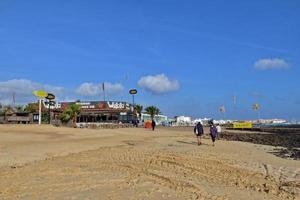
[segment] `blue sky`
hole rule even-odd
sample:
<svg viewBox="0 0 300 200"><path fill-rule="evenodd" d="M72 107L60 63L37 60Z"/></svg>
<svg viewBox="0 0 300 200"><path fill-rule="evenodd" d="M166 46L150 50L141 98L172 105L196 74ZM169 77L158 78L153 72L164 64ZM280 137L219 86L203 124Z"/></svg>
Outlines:
<svg viewBox="0 0 300 200"><path fill-rule="evenodd" d="M107 83L108 99L131 101L127 91L131 88L137 88L139 92L135 100L144 105L156 105L161 108L162 112L170 116L179 115L189 115L195 117L208 117L221 118L218 107L225 105L227 118L253 119L257 116L251 109L251 105L255 103L261 104L261 117L268 118L300 119L300 68L300 1L263 0L243 1L184 1L164 0L138 1L76 1L0 0L0 103L11 103L11 93L16 93L18 103L35 100L29 92L33 89L42 88L56 93L60 100L84 99L89 100L102 99L102 95L98 87L103 82ZM236 96L236 110L233 104L233 96Z"/></svg>

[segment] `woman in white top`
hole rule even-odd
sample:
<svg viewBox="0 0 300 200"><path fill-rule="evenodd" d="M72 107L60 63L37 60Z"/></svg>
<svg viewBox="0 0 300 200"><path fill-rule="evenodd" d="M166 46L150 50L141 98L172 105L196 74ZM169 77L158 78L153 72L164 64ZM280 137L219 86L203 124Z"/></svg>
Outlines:
<svg viewBox="0 0 300 200"><path fill-rule="evenodd" d="M222 130L220 125L218 123L216 127L217 131L217 134L218 140L221 133Z"/></svg>

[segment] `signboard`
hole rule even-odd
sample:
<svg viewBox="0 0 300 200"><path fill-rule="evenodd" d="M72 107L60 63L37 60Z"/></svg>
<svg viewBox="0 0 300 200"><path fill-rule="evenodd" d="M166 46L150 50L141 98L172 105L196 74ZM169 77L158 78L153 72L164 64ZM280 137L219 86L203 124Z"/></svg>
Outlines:
<svg viewBox="0 0 300 200"><path fill-rule="evenodd" d="M50 93L49 92L46 98L46 99L50 100L54 100L55 99L55 95Z"/></svg>
<svg viewBox="0 0 300 200"><path fill-rule="evenodd" d="M41 98L46 98L48 95L48 93L42 90L36 90L34 91L33 92L33 93L36 97Z"/></svg>
<svg viewBox="0 0 300 200"><path fill-rule="evenodd" d="M133 95L137 94L137 90L136 89L132 89L128 92Z"/></svg>
<svg viewBox="0 0 300 200"><path fill-rule="evenodd" d="M49 105L52 107L56 105L56 102L52 101L48 102L44 102L45 106L46 104L48 108L48 104Z"/></svg>
<svg viewBox="0 0 300 200"><path fill-rule="evenodd" d="M33 94L38 98L39 98L39 125L41 125L42 108L42 99L47 97L48 95L48 93L42 90L36 90L32 92L34 93Z"/></svg>
<svg viewBox="0 0 300 200"><path fill-rule="evenodd" d="M233 128L239 129L243 128L248 129L252 128L253 126L252 122L234 122L233 124Z"/></svg>
<svg viewBox="0 0 300 200"><path fill-rule="evenodd" d="M91 101L89 102L85 101L83 102L62 102L61 104L61 108L65 110L66 108L67 110L68 106L74 103L75 103L80 106L83 111L85 110L92 111L111 110L115 110L126 111L130 110L130 104L125 102L109 101Z"/></svg>

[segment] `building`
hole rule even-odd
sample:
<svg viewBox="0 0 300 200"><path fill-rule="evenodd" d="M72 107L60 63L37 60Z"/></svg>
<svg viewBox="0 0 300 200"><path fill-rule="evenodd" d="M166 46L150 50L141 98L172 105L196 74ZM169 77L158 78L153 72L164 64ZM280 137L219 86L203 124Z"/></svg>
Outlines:
<svg viewBox="0 0 300 200"><path fill-rule="evenodd" d="M168 123L168 117L164 115L156 115L155 114L154 119L157 125L167 125ZM142 113L141 116L141 118L140 118L142 122L152 121L150 120L152 120L150 115L145 113Z"/></svg>
<svg viewBox="0 0 300 200"><path fill-rule="evenodd" d="M131 123L136 117L133 112L133 106L127 102L113 101L78 101L74 102L62 102L55 105L52 109L57 111L54 115L54 119L58 119L59 114L67 109L70 105L75 104L80 105L81 111L77 118L77 123L102 123L107 122L112 123L116 123L120 122L125 123Z"/></svg>
<svg viewBox="0 0 300 200"><path fill-rule="evenodd" d="M179 126L191 126L192 124L192 118L190 117L182 116L179 116L175 117L176 121L176 125Z"/></svg>
<svg viewBox="0 0 300 200"><path fill-rule="evenodd" d="M24 112L26 111L20 111L12 107L7 110L3 114L0 118L0 123L11 124L28 124L35 123L35 117L36 117L34 113Z"/></svg>

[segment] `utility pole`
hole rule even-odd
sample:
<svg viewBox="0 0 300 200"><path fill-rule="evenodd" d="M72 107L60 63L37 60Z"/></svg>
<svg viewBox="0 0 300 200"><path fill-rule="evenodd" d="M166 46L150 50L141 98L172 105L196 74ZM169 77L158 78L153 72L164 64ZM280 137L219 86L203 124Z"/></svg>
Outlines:
<svg viewBox="0 0 300 200"><path fill-rule="evenodd" d="M12 95L12 99L13 107L17 106L16 105L16 93L14 91Z"/></svg>
<svg viewBox="0 0 300 200"><path fill-rule="evenodd" d="M105 87L105 83L103 82L102 84L103 96L105 102L106 100Z"/></svg>
<svg viewBox="0 0 300 200"><path fill-rule="evenodd" d="M233 96L233 106L234 116L237 120L237 108L236 106L237 102L237 98L235 94Z"/></svg>

